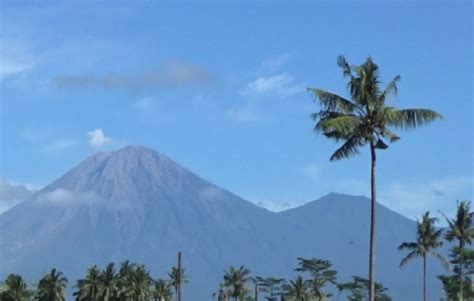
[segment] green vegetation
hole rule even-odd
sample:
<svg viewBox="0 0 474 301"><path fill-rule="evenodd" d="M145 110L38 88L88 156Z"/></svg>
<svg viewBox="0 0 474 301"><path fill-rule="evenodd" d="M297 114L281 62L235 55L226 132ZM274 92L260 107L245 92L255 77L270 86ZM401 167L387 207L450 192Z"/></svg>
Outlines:
<svg viewBox="0 0 474 301"><path fill-rule="evenodd" d="M428 109L404 109L400 110L387 105L387 99L397 94L397 82L401 79L398 75L383 88L380 87L379 68L370 57L361 65L350 66L343 56L338 56L337 65L342 69L343 76L348 79L348 87L350 99L324 90L313 88L307 89L314 94L316 100L320 106L320 111L311 115L315 122L314 130L332 140L343 143L330 157L331 161L347 158L358 154L361 147L369 146L371 157L371 204L369 262L369 301L375 301L375 244L376 222L376 151L389 148L386 141L391 143L400 139L398 135L392 132L392 128L400 129L413 128L429 123L442 117L439 113Z"/></svg>
<svg viewBox="0 0 474 301"><path fill-rule="evenodd" d="M401 260L400 267L404 267L408 262L416 257L421 257L423 261L423 300L427 301L426 277L427 267L426 259L428 254L432 254L436 258L448 269L449 264L443 256L435 251L435 249L441 246L442 242L440 241L443 229L436 229L435 224L437 219L429 216L429 211L422 216L422 221L417 221L417 242L407 242L403 243L399 246L399 250L408 250L409 254Z"/></svg>

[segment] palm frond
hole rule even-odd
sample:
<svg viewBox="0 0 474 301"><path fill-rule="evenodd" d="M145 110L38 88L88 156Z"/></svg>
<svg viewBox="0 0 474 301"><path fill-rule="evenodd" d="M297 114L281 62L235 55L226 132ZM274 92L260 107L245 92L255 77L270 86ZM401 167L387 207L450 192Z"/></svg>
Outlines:
<svg viewBox="0 0 474 301"><path fill-rule="evenodd" d="M435 251L431 251L431 254L437 259L438 259L445 269L449 271L450 269L450 264L448 260L442 255Z"/></svg>
<svg viewBox="0 0 474 301"><path fill-rule="evenodd" d="M380 100L383 104L387 98L392 95L396 96L398 91L397 84L400 80L402 78L398 75L388 83L386 87L382 93L380 97Z"/></svg>
<svg viewBox="0 0 474 301"><path fill-rule="evenodd" d="M420 254L416 251L412 251L405 257L404 257L400 263L399 267L401 268L406 265L409 261L419 256Z"/></svg>
<svg viewBox="0 0 474 301"><path fill-rule="evenodd" d="M415 128L429 123L435 120L442 118L442 115L432 110L426 109L411 109L397 110L393 109L388 112L388 116L387 124L399 128Z"/></svg>
<svg viewBox="0 0 474 301"><path fill-rule="evenodd" d="M411 243L406 242L404 243L402 243L398 248L398 250L411 250L409 251L417 250L418 248L418 244L414 242L409 242Z"/></svg>
<svg viewBox="0 0 474 301"><path fill-rule="evenodd" d="M319 101L323 111L334 111L348 114L352 113L356 110L356 106L354 103L347 99L334 93L326 91L321 89L313 88L307 88L307 90L313 93L315 97L315 101Z"/></svg>
<svg viewBox="0 0 474 301"><path fill-rule="evenodd" d="M337 59L337 64L343 71L343 76L346 77L352 77L351 69L344 56L340 55Z"/></svg>
<svg viewBox="0 0 474 301"><path fill-rule="evenodd" d="M335 118L325 118L316 123L314 130L321 132L324 134L333 132L337 132L343 137L347 137L354 133L355 129L359 126L361 122L360 119L353 115L342 115Z"/></svg>
<svg viewBox="0 0 474 301"><path fill-rule="evenodd" d="M338 149L334 152L330 158L330 161L340 160L346 158L356 155L359 153L359 147L363 146L364 144L363 140L359 137L355 135L353 135Z"/></svg>

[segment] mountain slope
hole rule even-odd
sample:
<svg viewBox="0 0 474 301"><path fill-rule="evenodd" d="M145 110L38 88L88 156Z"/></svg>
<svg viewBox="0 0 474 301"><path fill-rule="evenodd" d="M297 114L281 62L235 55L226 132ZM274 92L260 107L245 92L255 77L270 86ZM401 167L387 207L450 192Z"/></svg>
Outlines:
<svg viewBox="0 0 474 301"><path fill-rule="evenodd" d="M0 277L12 272L20 273L35 281L52 266L63 270L73 283L92 264L104 265L109 262L128 259L147 264L154 276L165 276L170 267L175 264L177 251L183 251L185 269L191 281L185 290L189 300L208 300L218 286L224 270L231 265L245 264L257 275L271 275L289 278L293 276L297 256L327 258L334 262L342 280L346 280L352 275L365 275L367 270L368 198L331 194L317 201L277 214L256 206L229 192L207 182L165 156L144 147L130 146L114 152L95 154L27 200L0 215ZM402 255L396 249L399 243L413 238L415 223L381 206L379 210L378 256L378 276L397 299L418 300L419 276L416 264L403 271L398 270L398 263Z"/></svg>
<svg viewBox="0 0 474 301"><path fill-rule="evenodd" d="M88 159L26 201L0 216L0 253L2 274L15 271L21 272L30 277L35 278L52 266L62 269L73 279L82 274L87 266L95 263L102 265L108 262L128 259L147 263L150 268L163 274L174 264L176 253L181 250L189 273L195 275L212 275L213 281L197 276L191 281L189 289L195 291L198 296L207 298L211 295L210 286L218 287L218 279L222 274L223 269L232 264L242 263L251 266L263 265L260 272L274 272L270 263L280 260L282 253L289 258L294 255L286 246L286 242L298 228L276 214L254 205L205 181L177 164L167 157L142 147L128 147L112 153L100 153ZM269 253L263 261L256 254ZM205 280L206 286L199 290Z"/></svg>
<svg viewBox="0 0 474 301"><path fill-rule="evenodd" d="M312 250L313 254L319 253L321 257L330 259L341 273L347 277L353 275L367 277L370 216L370 199L366 197L343 194L331 193L317 200L298 207L281 212L280 214L311 230L313 237L325 244L318 250ZM376 242L377 246L376 269L376 279L389 288L390 295L396 300L417 300L421 298L421 260L415 260L403 269L398 268L400 261L407 253L396 250L400 244L407 241L415 241L416 223L377 203L377 223ZM445 272L439 263L429 259L428 264L429 279L428 283L432 298L439 295L441 286L435 276Z"/></svg>

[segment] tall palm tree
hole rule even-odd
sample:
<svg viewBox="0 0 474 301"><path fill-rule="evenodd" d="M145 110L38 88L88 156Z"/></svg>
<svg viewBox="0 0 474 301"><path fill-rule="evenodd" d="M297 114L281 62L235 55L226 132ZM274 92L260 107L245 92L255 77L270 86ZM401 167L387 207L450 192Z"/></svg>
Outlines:
<svg viewBox="0 0 474 301"><path fill-rule="evenodd" d="M295 271L302 272L306 272L310 274L312 278L309 282L313 295L316 301L322 301L331 296L329 294L325 294L324 289L325 285L329 283L336 284L336 279L337 271L331 270L332 264L330 261L319 259L314 258L312 259L298 258L299 263L299 267L295 269Z"/></svg>
<svg viewBox="0 0 474 301"><path fill-rule="evenodd" d="M348 78L349 99L324 90L308 87L308 91L312 92L320 106L320 111L312 114L315 123L314 130L328 138L343 143L330 157L331 161L347 158L359 153L361 147L369 146L371 158L371 200L369 254L369 291L370 301L374 301L375 285L375 252L376 216L376 150L389 148L385 141L394 142L400 139L391 129L396 128L415 128L442 117L439 113L426 109L406 109L400 110L386 104L388 98L397 93L397 83L401 76L396 76L383 90L380 86L379 69L370 56L362 65L350 66L343 56L339 56L337 62L343 72L343 76Z"/></svg>
<svg viewBox="0 0 474 301"><path fill-rule="evenodd" d="M285 300L298 301L306 301L310 300L311 297L309 291L308 282L304 280L302 276L299 275L295 280L291 280L289 284L284 284L283 287L284 294L285 298Z"/></svg>
<svg viewBox="0 0 474 301"><path fill-rule="evenodd" d="M102 284L102 300L105 301L113 301L116 296L117 292L117 276L115 270L114 263L109 263L100 275Z"/></svg>
<svg viewBox="0 0 474 301"><path fill-rule="evenodd" d="M67 278L63 274L62 272L58 271L54 268L49 273L43 276L40 280L38 284L37 296L36 297L38 301L65 301L65 297L64 292L68 282Z"/></svg>
<svg viewBox="0 0 474 301"><path fill-rule="evenodd" d="M435 225L437 221L437 218L431 217L429 211L427 212L423 214L421 222L417 220L417 229L416 242L404 242L397 248L400 250L408 250L409 252L402 260L400 263L400 267L404 266L411 260L417 257L422 257L423 261L423 300L427 301L426 274L426 261L428 254L432 254L436 258L448 269L449 264L448 261L440 254L435 251L435 249L441 246L442 242L440 241L443 229L436 229Z"/></svg>
<svg viewBox="0 0 474 301"><path fill-rule="evenodd" d="M223 279L223 286L228 288L228 293L229 297L234 298L235 301L240 300L240 301L244 300L249 290L246 286L246 283L251 279L250 274L250 270L244 267L245 266L241 266L237 269L231 266L225 273Z"/></svg>
<svg viewBox="0 0 474 301"><path fill-rule="evenodd" d="M172 267L171 271L168 274L170 281L171 286L173 286L175 290L175 295L177 299L179 290L184 284L188 283L187 277L183 268L180 271L180 269L176 267Z"/></svg>
<svg viewBox="0 0 474 301"><path fill-rule="evenodd" d="M461 201L463 202L458 203L457 211L455 219L451 219L444 215L448 224L448 229L444 237L449 241L458 240L459 256L459 300L463 300L463 293L464 273L463 273L465 246L471 244L474 237L473 220L474 213L470 211L470 202L466 201Z"/></svg>
<svg viewBox="0 0 474 301"><path fill-rule="evenodd" d="M28 301L31 294L27 287L27 285L23 278L19 275L11 274L7 276L5 281L4 290L0 294L0 300L5 301Z"/></svg>
<svg viewBox="0 0 474 301"><path fill-rule="evenodd" d="M158 279L155 283L154 288L152 292L152 296L154 301L171 301L173 295L171 285L167 280L162 279Z"/></svg>
<svg viewBox="0 0 474 301"><path fill-rule="evenodd" d="M97 301L102 300L103 285L101 277L101 272L95 265L90 268L87 271L86 277L83 279L79 279L76 286L78 290L72 294L77 297L76 298L77 301Z"/></svg>

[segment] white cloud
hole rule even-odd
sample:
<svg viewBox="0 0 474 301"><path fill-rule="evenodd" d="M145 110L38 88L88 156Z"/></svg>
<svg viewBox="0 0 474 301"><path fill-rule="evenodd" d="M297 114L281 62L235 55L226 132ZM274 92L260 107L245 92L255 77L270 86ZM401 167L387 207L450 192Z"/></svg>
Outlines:
<svg viewBox="0 0 474 301"><path fill-rule="evenodd" d="M249 108L243 108L239 109L231 109L227 111L228 116L233 120L235 121L242 122L250 122L257 121L258 119L255 113Z"/></svg>
<svg viewBox="0 0 474 301"><path fill-rule="evenodd" d="M273 212L279 212L290 209L298 207L305 204L307 202L301 201L254 201L253 203L258 206L266 209Z"/></svg>
<svg viewBox="0 0 474 301"><path fill-rule="evenodd" d="M311 181L316 182L319 180L319 176L320 170L318 166L315 163L311 163L303 167L303 173L311 179Z"/></svg>
<svg viewBox="0 0 474 301"><path fill-rule="evenodd" d="M89 204L97 201L101 198L92 192L76 192L69 190L60 188L54 190L40 193L37 197L37 204L50 204L60 206L68 206L82 204Z"/></svg>
<svg viewBox="0 0 474 301"><path fill-rule="evenodd" d="M134 103L134 107L139 110L145 111L149 110L153 107L155 103L155 99L151 97L146 97L142 98Z"/></svg>
<svg viewBox="0 0 474 301"><path fill-rule="evenodd" d="M0 80L13 76L25 73L29 71L34 68L34 63L32 58L26 46L18 41L11 39L3 38L3 36L0 40Z"/></svg>
<svg viewBox="0 0 474 301"><path fill-rule="evenodd" d="M89 145L93 148L99 148L110 143L113 140L105 135L102 129L98 128L88 132L89 140Z"/></svg>
<svg viewBox="0 0 474 301"><path fill-rule="evenodd" d="M6 211L15 205L21 202L29 197L33 194L33 191L29 190L26 186L17 184L10 183L5 180L0 178L0 214Z"/></svg>
<svg viewBox="0 0 474 301"><path fill-rule="evenodd" d="M474 176L470 175L463 176L453 176L425 181L416 180L390 183L381 187L380 192L380 202L394 210L401 213L410 218L418 217L429 209L434 215L438 215L438 209L446 214L453 215L456 209L456 200L466 200L471 201L474 194Z"/></svg>
<svg viewBox="0 0 474 301"><path fill-rule="evenodd" d="M280 97L285 98L305 91L305 84L296 82L296 81L292 76L287 73L283 73L268 77L261 77L247 84L243 91L241 92L243 96L259 96L267 94L275 94Z"/></svg>
<svg viewBox="0 0 474 301"><path fill-rule="evenodd" d="M31 143L35 143L43 141L51 135L53 131L51 129L47 128L35 128L27 127L22 129L19 133L21 137L22 138L27 141Z"/></svg>
<svg viewBox="0 0 474 301"><path fill-rule="evenodd" d="M288 61L294 57L294 54L291 52L286 52L288 53L284 53L277 55L268 57L262 61L262 67L270 71L275 71L282 67L283 66L288 63Z"/></svg>
<svg viewBox="0 0 474 301"><path fill-rule="evenodd" d="M44 153L52 153L59 152L64 150L75 146L79 143L77 139L69 138L59 138L45 145L40 150Z"/></svg>

